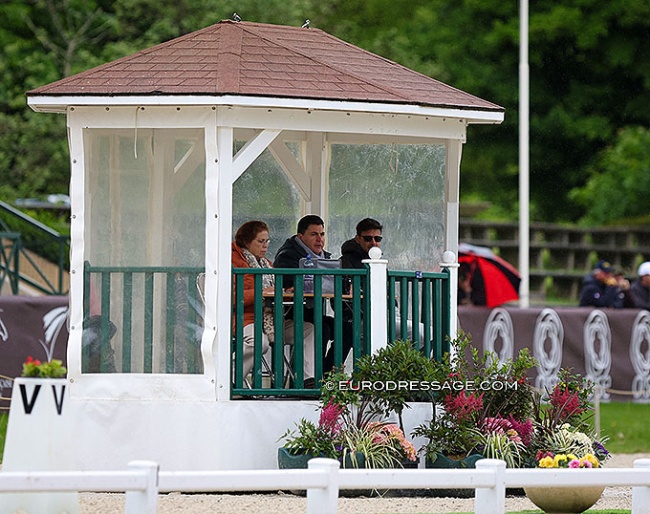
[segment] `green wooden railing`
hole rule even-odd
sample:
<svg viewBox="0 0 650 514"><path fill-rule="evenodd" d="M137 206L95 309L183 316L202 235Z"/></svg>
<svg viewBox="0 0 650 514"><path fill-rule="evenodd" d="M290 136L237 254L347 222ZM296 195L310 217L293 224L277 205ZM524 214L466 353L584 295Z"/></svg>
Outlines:
<svg viewBox="0 0 650 514"><path fill-rule="evenodd" d="M315 269L234 269L234 280L234 305L233 344L234 366L232 394L244 396L273 395L289 395L319 396L319 391L315 389L305 389L303 367L304 351L303 328L305 321L305 309L294 307L300 305L313 310L315 367L314 371L316 383L323 377L323 318L330 303L334 318L333 345L334 366L340 367L346 357L343 353L344 330L349 332L345 335L352 338L353 360L369 352L369 346L361 335L369 330L362 326L370 322L369 316L362 316L362 312L369 312L370 304L369 295L362 294L366 287L368 270L337 269L333 270ZM243 328L244 302L244 275L253 275L255 279L254 367L250 381L243 376ZM263 364L262 347L262 316L265 301L273 310L275 340L270 353L270 362L266 370ZM263 299L262 294L262 276L266 274L272 274L276 277L274 298ZM283 340L284 319L287 315L293 319L294 343L288 349ZM326 275L334 278L334 297L323 299L323 279ZM314 275L314 288L313 297L306 297L304 291L304 274ZM284 277L293 277L294 288L292 298L288 299L283 294ZM265 370L270 384L264 387ZM289 359L283 357L288 353Z"/></svg>
<svg viewBox="0 0 650 514"><path fill-rule="evenodd" d="M346 357L343 351L344 336L351 337L353 362L370 352L370 342L364 335L370 333L369 269L247 269L233 269L232 378L232 395L237 397L282 396L317 397L319 390L306 388L303 368L305 309L294 307L298 305L313 309L316 383L324 375L323 348L323 316L329 313L333 318L333 345L334 365L340 368ZM84 329L82 353L82 371L86 373L149 373L190 374L203 372L200 345L203 328L202 267L138 267L92 266L86 261L84 271ZM387 287L388 308L387 315L389 340L410 339L432 358L438 359L449 349L450 317L450 275L446 270L439 273L389 271ZM247 274L254 277L254 344L253 371L249 377L243 377L244 279ZM275 338L270 351L262 356L263 314L265 307L272 309ZM275 275L275 289L272 297L266 298L262 295L264 274ZM284 328L287 317L293 319L293 344L284 344ZM306 273L314 275L314 292L311 296L304 292L304 277ZM334 294L323 296L323 278L333 276ZM284 294L288 276L294 284L291 297Z"/></svg>
<svg viewBox="0 0 650 514"><path fill-rule="evenodd" d="M204 269L193 267L134 267L92 266L86 262L84 277L84 331L82 351L82 372L161 373L180 373L191 374L203 372L203 364L200 357L200 345L203 328L203 305L197 281Z"/></svg>
<svg viewBox="0 0 650 514"><path fill-rule="evenodd" d="M19 284L21 280L32 287L45 294L66 295L64 275L68 267L69 245L69 237L61 234L5 203L0 200L0 289L6 279L8 280L13 294L19 294ZM47 275L39 264L27 250L43 257L57 266L57 273L56 280L52 281ZM19 267L21 256L33 271L29 275Z"/></svg>
<svg viewBox="0 0 650 514"><path fill-rule="evenodd" d="M450 318L451 314L449 269L445 269L441 272L401 271L388 271L388 332L389 340L393 341L397 339L410 340L420 347L425 354L436 360L440 360L445 352L449 352Z"/></svg>

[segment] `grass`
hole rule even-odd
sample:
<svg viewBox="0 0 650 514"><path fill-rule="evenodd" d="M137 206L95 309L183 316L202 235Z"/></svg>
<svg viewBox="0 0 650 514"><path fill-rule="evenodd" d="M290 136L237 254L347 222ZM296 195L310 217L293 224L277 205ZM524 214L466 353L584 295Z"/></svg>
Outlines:
<svg viewBox="0 0 650 514"><path fill-rule="evenodd" d="M8 412L0 412L0 464L2 461L3 453L4 449L6 433L8 420Z"/></svg>
<svg viewBox="0 0 650 514"><path fill-rule="evenodd" d="M607 509L605 510L590 510L584 511L588 514L630 514L630 511L625 509ZM519 510L512 512L508 512L508 514L543 514L542 510ZM464 514L472 514L471 512L461 513Z"/></svg>
<svg viewBox="0 0 650 514"><path fill-rule="evenodd" d="M614 402L601 405L601 435L608 437L606 446L611 453L650 453L650 425L647 421L650 417L650 404L640 404L624 402Z"/></svg>

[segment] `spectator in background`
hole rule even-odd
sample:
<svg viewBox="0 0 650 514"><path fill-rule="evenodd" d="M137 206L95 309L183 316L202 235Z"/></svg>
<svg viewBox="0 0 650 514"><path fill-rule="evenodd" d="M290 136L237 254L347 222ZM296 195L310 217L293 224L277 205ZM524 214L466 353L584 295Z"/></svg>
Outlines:
<svg viewBox="0 0 650 514"><path fill-rule="evenodd" d="M614 277L620 290L620 295L622 299L622 308L636 308L636 301L631 289L630 283L622 272L615 272Z"/></svg>
<svg viewBox="0 0 650 514"><path fill-rule="evenodd" d="M641 309L650 310L650 261L646 261L639 266L638 271L638 279L634 281L631 287L631 290L635 300L635 307Z"/></svg>
<svg viewBox="0 0 650 514"><path fill-rule="evenodd" d="M459 264L458 273L458 282L457 305L473 305L471 280L472 278L470 265L464 262Z"/></svg>
<svg viewBox="0 0 650 514"><path fill-rule="evenodd" d="M623 308L623 294L614 276L614 272L613 268L609 262L604 260L600 260L589 276L585 278L581 292L580 299L580 306L587 306L605 308Z"/></svg>

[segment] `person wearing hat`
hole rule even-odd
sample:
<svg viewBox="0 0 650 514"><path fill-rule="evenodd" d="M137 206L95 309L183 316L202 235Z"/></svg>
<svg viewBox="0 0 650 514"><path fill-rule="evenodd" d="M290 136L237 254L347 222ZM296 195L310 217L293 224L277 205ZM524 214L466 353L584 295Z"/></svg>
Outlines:
<svg viewBox="0 0 650 514"><path fill-rule="evenodd" d="M650 310L650 261L646 261L641 264L638 269L638 279L634 281L631 287L631 290L635 299L636 307L640 309Z"/></svg>
<svg viewBox="0 0 650 514"><path fill-rule="evenodd" d="M587 306L605 308L615 308L619 309L623 307L623 295L613 275L613 268L609 262L604 260L600 260L590 275L584 280L580 298L580 306Z"/></svg>

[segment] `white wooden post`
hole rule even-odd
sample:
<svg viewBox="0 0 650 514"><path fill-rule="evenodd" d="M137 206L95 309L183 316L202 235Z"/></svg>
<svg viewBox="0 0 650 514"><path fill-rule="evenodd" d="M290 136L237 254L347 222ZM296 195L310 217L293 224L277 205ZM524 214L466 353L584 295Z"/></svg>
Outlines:
<svg viewBox="0 0 650 514"><path fill-rule="evenodd" d="M308 469L313 470L321 470L327 472L329 476L327 481L327 485L324 489L318 488L311 488L307 490L307 514L337 514L339 487L339 475L338 475L340 464L337 460L325 458L315 458L308 461Z"/></svg>
<svg viewBox="0 0 650 514"><path fill-rule="evenodd" d="M631 514L650 514L650 486L639 486L632 488L632 505ZM633 464L635 469L642 469L650 473L650 459L636 459Z"/></svg>
<svg viewBox="0 0 650 514"><path fill-rule="evenodd" d="M147 488L143 491L139 490L135 491L126 491L125 514L156 514L157 510L158 488L158 476L159 466L156 462L148 461L130 461L128 467L132 470L137 470L147 472Z"/></svg>
<svg viewBox="0 0 650 514"><path fill-rule="evenodd" d="M450 288L450 338L453 342L457 337L458 327L458 311L457 307L458 285L458 273L459 263L457 262L455 253L449 250L448 250L443 253L443 262L439 263L441 268L448 268L449 272Z"/></svg>
<svg viewBox="0 0 650 514"><path fill-rule="evenodd" d="M505 461L494 459L481 459L476 462L476 469L483 470L489 470L495 473L495 486L491 488L476 488L475 499L475 514L493 514L505 512Z"/></svg>
<svg viewBox="0 0 650 514"><path fill-rule="evenodd" d="M366 259L361 262L369 264L370 270L370 300L371 304L370 309L370 331L371 353L375 353L380 349L386 347L388 340L387 309L387 267L388 261L381 258L382 254L381 249L377 247L372 247L369 252L370 259Z"/></svg>

